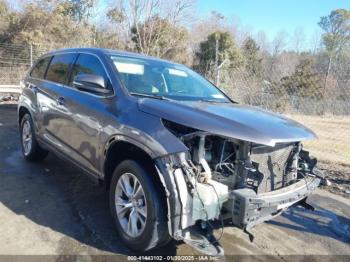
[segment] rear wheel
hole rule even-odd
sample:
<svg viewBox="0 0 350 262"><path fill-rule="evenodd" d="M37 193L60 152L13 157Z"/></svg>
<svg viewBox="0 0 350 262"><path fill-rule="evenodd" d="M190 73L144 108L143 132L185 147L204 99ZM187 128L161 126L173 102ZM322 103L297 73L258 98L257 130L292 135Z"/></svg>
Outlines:
<svg viewBox="0 0 350 262"><path fill-rule="evenodd" d="M143 252L167 243L170 239L167 228L166 209L164 202L158 188L145 169L135 161L131 160L126 160L120 163L114 171L110 187L110 210L119 234L128 247L136 251Z"/></svg>
<svg viewBox="0 0 350 262"><path fill-rule="evenodd" d="M33 161L40 161L44 159L47 155L48 153L49 152L41 148L36 139L34 128L33 120L29 114L25 114L21 120L20 131L21 145L23 156L24 156L26 160Z"/></svg>

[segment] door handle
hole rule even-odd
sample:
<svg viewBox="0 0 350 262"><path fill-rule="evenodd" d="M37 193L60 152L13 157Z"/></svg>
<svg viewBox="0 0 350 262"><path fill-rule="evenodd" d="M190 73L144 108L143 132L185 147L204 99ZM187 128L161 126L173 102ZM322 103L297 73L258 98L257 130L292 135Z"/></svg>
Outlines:
<svg viewBox="0 0 350 262"><path fill-rule="evenodd" d="M65 105L65 101L64 97L59 97L56 101L58 105Z"/></svg>

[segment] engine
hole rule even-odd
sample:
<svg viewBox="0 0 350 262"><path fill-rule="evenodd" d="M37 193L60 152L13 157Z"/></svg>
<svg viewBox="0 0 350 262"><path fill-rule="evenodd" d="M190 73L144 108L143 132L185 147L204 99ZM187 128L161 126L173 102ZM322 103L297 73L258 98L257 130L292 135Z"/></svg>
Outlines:
<svg viewBox="0 0 350 262"><path fill-rule="evenodd" d="M234 225L244 229L252 240L251 228L255 225L271 218L279 214L288 207L296 203L307 207L306 198L318 185L323 177L315 167L316 159L310 157L307 151L302 150L301 142L283 143L277 144L273 147L221 136L187 127L168 121L163 120L164 126L185 144L189 151L168 156L166 162L169 169L169 173L173 174L181 205L181 229L185 231L183 239L189 243L196 243L185 234L193 235L192 228L200 222L201 228L213 228L209 221L219 219L230 219ZM288 186L288 190L283 189Z"/></svg>
<svg viewBox="0 0 350 262"><path fill-rule="evenodd" d="M201 132L197 132L182 136L182 139L189 150L190 157L195 165L200 169L210 175L210 178L216 181L227 185L230 190L245 187L253 188L258 193L269 192L286 186L297 178L297 171L299 147L299 143L286 144L282 144L272 147L261 145L256 145L251 143L233 140L212 135Z"/></svg>

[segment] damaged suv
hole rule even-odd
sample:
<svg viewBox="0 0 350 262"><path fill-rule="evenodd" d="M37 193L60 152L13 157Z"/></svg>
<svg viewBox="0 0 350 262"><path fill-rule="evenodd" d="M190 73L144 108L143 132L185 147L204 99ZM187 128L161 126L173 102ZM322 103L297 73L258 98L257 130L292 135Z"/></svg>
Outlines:
<svg viewBox="0 0 350 262"><path fill-rule="evenodd" d="M254 107L237 104L216 87L196 73L184 66L170 62L137 54L101 49L80 48L54 51L41 57L26 76L18 107L20 134L23 155L27 160L36 161L43 160L50 151L75 164L108 190L111 213L121 239L131 248L138 251L145 251L165 244L171 239L182 240L196 249L207 254L224 254L213 234L213 221L221 221L222 225L234 225L243 229L253 239L251 228L256 225L280 214L290 206L295 204L307 207L306 199L322 181L322 176L315 167L316 161L303 149L301 141L315 138L315 134L300 124L279 115Z"/></svg>

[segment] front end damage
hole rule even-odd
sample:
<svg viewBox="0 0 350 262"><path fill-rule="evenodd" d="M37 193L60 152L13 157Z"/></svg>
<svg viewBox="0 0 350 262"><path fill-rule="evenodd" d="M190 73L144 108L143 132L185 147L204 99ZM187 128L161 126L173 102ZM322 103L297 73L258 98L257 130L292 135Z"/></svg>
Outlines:
<svg viewBox="0 0 350 262"><path fill-rule="evenodd" d="M282 213L286 209L292 205L300 205L307 207L306 199L318 186L323 179L322 174L317 171L315 159L310 158L308 152L304 151L300 142L284 143L277 143L274 147L223 137L165 122L164 125L176 135L188 149L188 151L170 155L157 159L156 166L166 190L168 205L168 219L169 231L172 237L178 240L182 240L201 252L212 255L224 254L218 241L212 233L214 228L212 222L216 220L221 222L221 226L232 224L247 232L252 242L253 238L251 228Z"/></svg>

